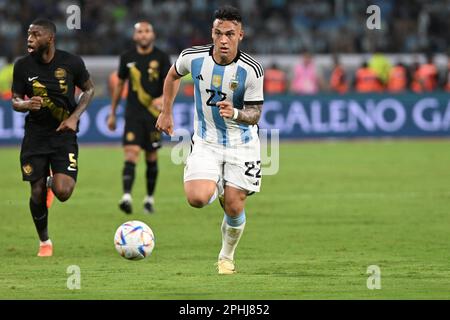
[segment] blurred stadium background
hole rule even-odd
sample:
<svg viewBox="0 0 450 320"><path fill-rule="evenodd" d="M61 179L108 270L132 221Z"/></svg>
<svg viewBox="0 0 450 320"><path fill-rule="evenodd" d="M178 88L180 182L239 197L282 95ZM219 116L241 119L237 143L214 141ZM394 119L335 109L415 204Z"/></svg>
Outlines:
<svg viewBox="0 0 450 320"><path fill-rule="evenodd" d="M449 74L450 2L445 0L428 1L414 0L305 0L185 1L139 0L59 1L0 0L0 150L2 238L0 285L0 298L143 298L196 299L397 298L448 298L450 285L448 270L450 237L449 194L450 79ZM171 147L162 148L160 154L160 176L156 194L157 214L148 217L138 212L132 217L149 223L156 233L157 243L153 256L142 264L125 263L114 251L112 239L115 228L126 219L117 209L120 187L122 121L116 133L108 131L106 124L110 101L110 86L118 65L118 55L132 45L133 24L142 17L153 23L157 38L156 45L170 53L173 61L184 47L209 43L212 12L223 3L234 4L242 10L246 35L241 47L264 65L266 85L261 129L278 129L283 142L280 147L280 169L278 174L264 177L261 196L250 197L248 207L249 223L237 254L239 273L236 278L217 279L212 266L220 240L217 232L219 205L209 206L200 212L188 207L184 199L181 180L183 168L170 162ZM13 60L24 53L28 24L39 15L52 19L58 24L57 47L82 55L96 84L96 96L80 123L79 142L95 144L92 148L81 144L79 181L73 199L62 205L57 202L51 212L50 229L57 245L55 259L43 262L34 257L37 242L27 205L29 186L20 181L19 153L25 115L12 111L9 92ZM174 108L176 128L192 129L193 104L191 79L185 78ZM74 263L80 266L85 280L79 293L67 291L65 267ZM366 268L373 264L381 266L383 290L368 290ZM70 30L66 27L67 7L75 3L81 7L81 30ZM378 5L381 10L381 29L369 30L366 25L368 5ZM135 193L137 198L144 195L144 167L139 165ZM317 141L325 138L327 143L296 143L304 140Z"/></svg>
<svg viewBox="0 0 450 320"><path fill-rule="evenodd" d="M202 0L180 1L137 0L93 1L16 1L0 0L0 92L5 101L1 101L0 144L17 143L21 137L22 115L13 115L9 103L12 61L25 52L26 34L29 23L37 16L45 16L56 22L58 28L57 47L83 56L96 85L96 98L89 111L80 132L81 141L105 142L118 140L122 130L111 134L103 125L110 94L110 87L115 79L113 74L118 66L118 55L133 44L131 38L134 23L142 17L152 22L157 34L156 45L170 53L173 61L183 48L210 42L211 14L222 3L234 4L242 10L245 24L245 37L241 48L255 56L265 66L266 102L261 128L280 128L282 137L293 138L381 136L436 136L447 135L450 124L445 112L450 85L448 52L449 48L449 23L450 5L448 1L394 0L364 1L348 0L292 1L286 0L210 1ZM80 5L81 13L81 30L69 30L65 24L69 15L65 10L72 4ZM381 11L381 29L367 29L367 6L377 4ZM176 125L188 129L192 115L187 108L175 106ZM192 100L192 83L190 78L185 78L178 102L187 103ZM372 102L376 111L370 110Z"/></svg>

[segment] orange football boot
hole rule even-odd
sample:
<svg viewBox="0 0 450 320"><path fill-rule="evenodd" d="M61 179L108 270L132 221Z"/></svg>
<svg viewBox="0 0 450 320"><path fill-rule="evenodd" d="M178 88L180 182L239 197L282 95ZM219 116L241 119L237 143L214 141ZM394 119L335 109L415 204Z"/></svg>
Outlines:
<svg viewBox="0 0 450 320"><path fill-rule="evenodd" d="M50 242L50 244L41 244L39 248L38 256L41 257L49 257L53 255L53 246Z"/></svg>

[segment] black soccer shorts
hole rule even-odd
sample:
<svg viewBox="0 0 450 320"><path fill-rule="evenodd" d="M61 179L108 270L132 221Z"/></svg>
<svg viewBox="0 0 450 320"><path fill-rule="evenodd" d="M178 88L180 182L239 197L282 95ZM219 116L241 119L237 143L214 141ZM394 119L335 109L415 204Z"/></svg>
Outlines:
<svg viewBox="0 0 450 320"><path fill-rule="evenodd" d="M123 145L139 145L143 149L147 151L152 151L157 149L161 147L161 134L155 127L156 123L156 119L152 117L145 117L141 118L133 117L125 117L125 125L123 139Z"/></svg>
<svg viewBox="0 0 450 320"><path fill-rule="evenodd" d="M76 181L78 172L78 147L76 134L71 132L66 132L62 133L57 133L47 137L41 136L35 136L30 133L26 133L22 143L20 158L23 181L28 181L33 182L41 178L49 176L50 167L53 173L59 173L65 174L71 177Z"/></svg>

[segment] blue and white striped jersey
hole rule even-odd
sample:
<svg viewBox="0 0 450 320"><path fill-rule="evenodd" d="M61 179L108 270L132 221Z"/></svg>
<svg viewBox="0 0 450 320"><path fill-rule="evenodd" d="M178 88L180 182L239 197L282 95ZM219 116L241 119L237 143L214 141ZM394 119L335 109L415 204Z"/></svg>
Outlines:
<svg viewBox="0 0 450 320"><path fill-rule="evenodd" d="M230 64L224 65L217 64L212 57L213 45L204 45L183 50L175 63L176 72L182 77L190 72L194 81L195 93L194 134L208 142L220 144L227 147L247 143L253 139L258 139L257 125L250 125L241 124L231 119L226 119L220 116L216 103L225 100L232 102L233 106L238 109L243 109L244 105L263 104L263 84L264 72L261 64L244 52L239 51L236 57Z"/></svg>

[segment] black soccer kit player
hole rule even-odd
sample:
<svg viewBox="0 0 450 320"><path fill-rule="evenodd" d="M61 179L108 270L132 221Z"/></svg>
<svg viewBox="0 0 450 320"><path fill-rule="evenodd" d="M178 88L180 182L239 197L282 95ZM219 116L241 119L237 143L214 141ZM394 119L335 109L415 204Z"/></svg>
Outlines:
<svg viewBox="0 0 450 320"><path fill-rule="evenodd" d="M125 114L125 125L123 137L123 146L137 145L148 153L156 151L161 145L161 134L155 127L158 116L160 111L153 105L153 100L160 97L163 92L163 87L165 78L171 66L170 59L168 55L154 46L150 53L140 54L136 48L131 49L121 55L118 76L122 80L128 79L128 93ZM153 212L153 203L148 199L153 197L158 170L157 161L146 159L147 168L146 172L147 192L147 197L144 203L144 210L147 212ZM124 196L131 194L135 173L135 163L130 161L125 161L123 172L123 184ZM127 213L131 213L131 207L124 197L118 206Z"/></svg>
<svg viewBox="0 0 450 320"><path fill-rule="evenodd" d="M56 50L53 59L47 64L30 55L21 58L15 63L12 89L14 93L30 97L39 96L43 98L42 107L36 111L30 111L25 120L25 134L23 139L20 157L23 180L32 182L49 175L50 166L53 173L62 173L71 177L76 181L78 170L78 148L76 132L70 131L56 131L61 122L69 117L77 106L75 99L75 86L81 87L90 77L82 59L77 56L61 50Z"/></svg>
<svg viewBox="0 0 450 320"><path fill-rule="evenodd" d="M127 101L125 113L125 128L123 138L123 145L138 145L143 149L147 151L151 151L160 147L160 133L156 130L155 126L159 111L152 106L152 99L162 96L164 80L171 66L169 56L154 46L151 54L138 54L136 47L130 50L121 55L118 77L124 80L129 79L129 84Z"/></svg>

